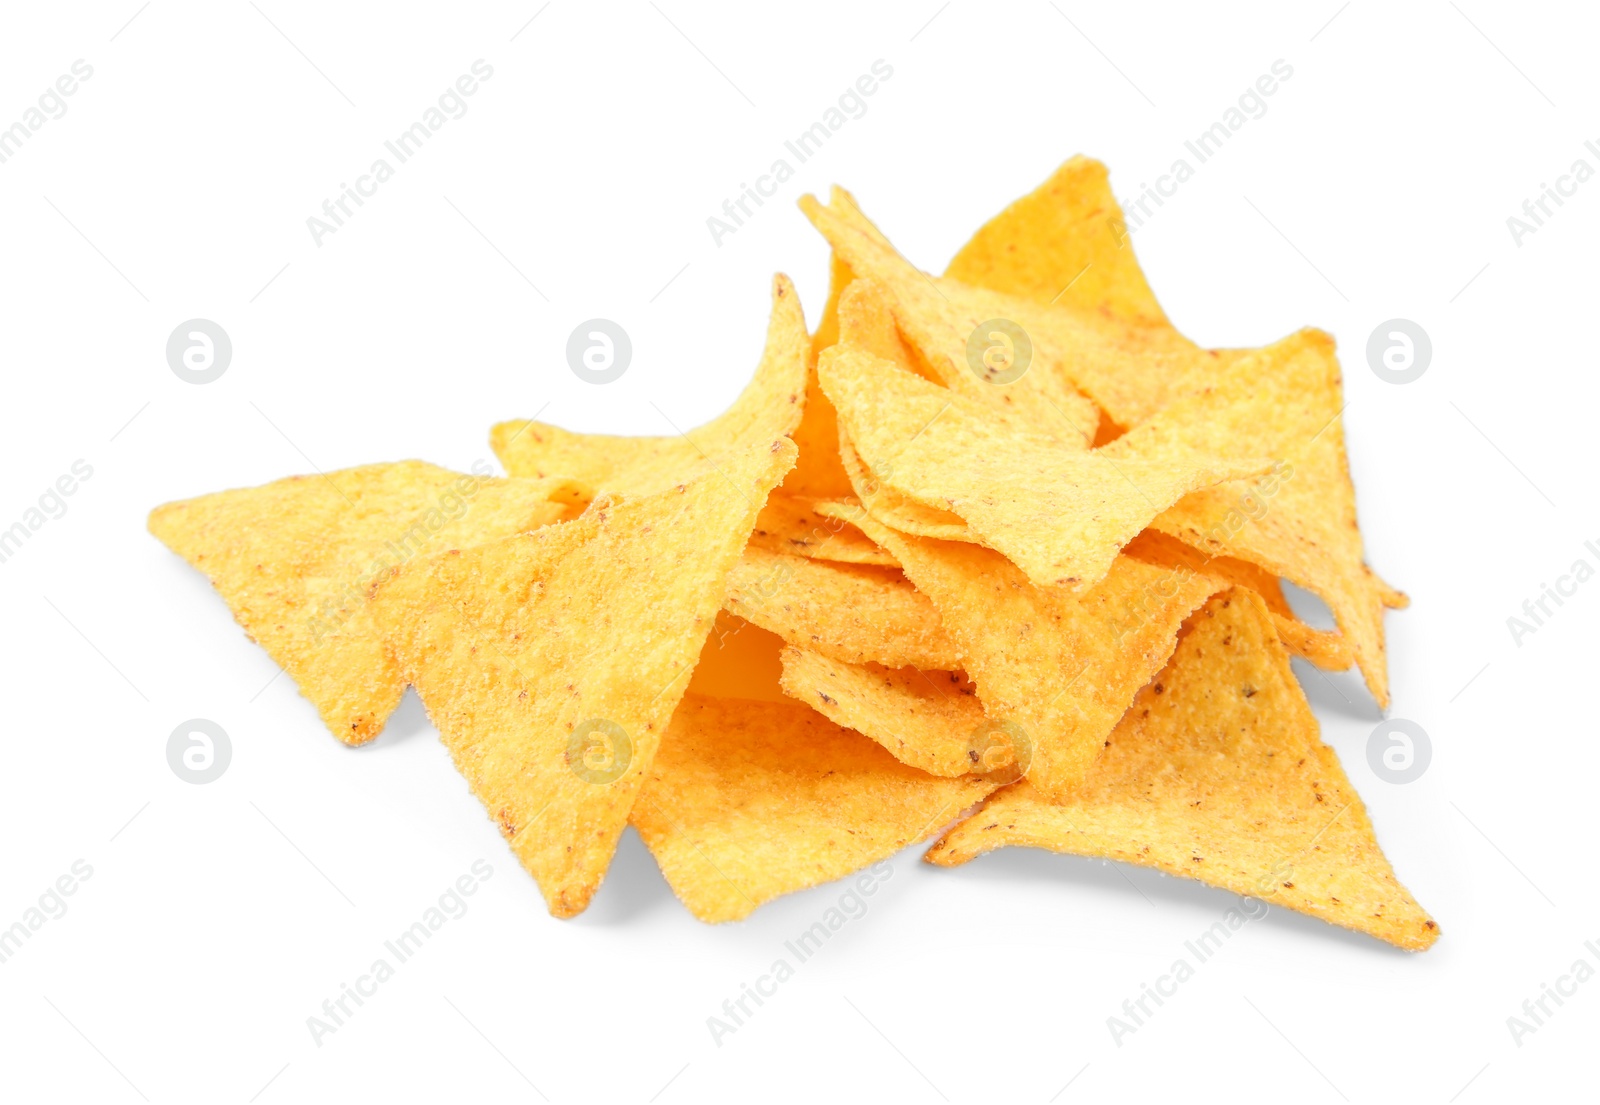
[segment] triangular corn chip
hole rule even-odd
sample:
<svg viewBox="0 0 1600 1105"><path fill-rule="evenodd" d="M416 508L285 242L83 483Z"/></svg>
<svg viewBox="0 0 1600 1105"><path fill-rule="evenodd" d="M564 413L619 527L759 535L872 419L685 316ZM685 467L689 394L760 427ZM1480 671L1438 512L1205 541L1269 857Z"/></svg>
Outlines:
<svg viewBox="0 0 1600 1105"><path fill-rule="evenodd" d="M781 654L783 690L795 700L810 706L833 721L877 741L901 762L931 774L948 777L990 770L982 763L978 741L986 717L972 685L960 673L844 663L818 653L788 646Z"/></svg>
<svg viewBox="0 0 1600 1105"><path fill-rule="evenodd" d="M1139 428L1102 449L1063 448L1053 438L997 423L986 408L870 355L840 346L822 353L817 370L824 390L839 413L842 427L866 468L884 483L920 504L954 512L966 521L975 540L1006 555L1037 584L1082 589L1102 579L1120 549L1160 513L1192 490L1267 471L1272 462L1265 458L1217 459Z"/></svg>
<svg viewBox="0 0 1600 1105"><path fill-rule="evenodd" d="M764 353L753 379L730 408L711 422L679 434L663 436L619 436L576 433L543 423L517 420L494 425L490 437L492 449L513 476L565 476L579 481L596 493L630 496L649 494L679 485L717 468L725 456L794 432L800 423L807 379L810 341L797 295L787 276L779 275L773 279L772 306Z"/></svg>
<svg viewBox="0 0 1600 1105"><path fill-rule="evenodd" d="M569 917L583 911L603 877L635 796L715 619L727 579L767 496L793 464L796 446L784 438L723 457L718 470L679 487L608 506L598 503L577 520L407 566L375 589L374 613L407 680L415 686L457 765L525 868L534 875L554 916Z"/></svg>
<svg viewBox="0 0 1600 1105"><path fill-rule="evenodd" d="M984 225L952 260L944 275L963 283L1042 303L1060 303L1141 325L1167 325L1167 319L1136 260L1123 213L1110 188L1107 169L1102 163L1077 155L1058 168L1051 178Z"/></svg>
<svg viewBox="0 0 1600 1105"><path fill-rule="evenodd" d="M892 555L871 541L857 528L849 523L817 514L812 508L815 500L797 498L787 494L780 488L770 498L758 521L750 540L751 546L769 552L790 554L835 562L897 567Z"/></svg>
<svg viewBox="0 0 1600 1105"><path fill-rule="evenodd" d="M405 684L369 618L368 587L394 565L438 552L537 528L575 512L584 492L568 481L499 479L477 474L460 474L416 460L286 478L260 487L220 492L157 507L148 518L150 532L208 577L244 629L295 682L336 738L354 746L374 739L401 698Z"/></svg>
<svg viewBox="0 0 1600 1105"><path fill-rule="evenodd" d="M726 610L776 634L791 644L853 663L873 661L896 667L908 665L931 669L959 667L959 660L952 641L944 631L935 607L895 570L866 566L843 565L750 547L728 576Z"/></svg>
<svg viewBox="0 0 1600 1105"><path fill-rule="evenodd" d="M867 738L844 729L806 707L686 696L673 718L630 818L677 896L699 920L713 923L740 919L769 899L837 879L888 857L935 832L992 791L996 784L975 777L937 778L903 765Z"/></svg>
<svg viewBox="0 0 1600 1105"><path fill-rule="evenodd" d="M802 197L801 207L858 279L878 283L890 301L899 332L941 384L975 401L995 405L1062 439L1077 437L1086 445L1094 440L1100 412L1063 374L1058 350L1042 348L1034 338L1028 363L1021 362L1025 352L1013 346L1001 360L976 362L967 353L975 339L982 350L993 343L981 326L996 319L1016 321L1032 336L1031 316L1041 313L1039 308L1018 300L925 275L905 261L858 209L848 194L836 187L831 205L823 206L813 196ZM1012 379L1012 368L1023 369ZM1018 316L1029 312L1029 322Z"/></svg>
<svg viewBox="0 0 1600 1105"><path fill-rule="evenodd" d="M1120 556L1102 581L1084 592L1037 587L1003 556L981 546L900 535L860 511L856 524L897 556L907 576L935 605L992 722L1019 725L1032 747L1026 776L1050 797L1064 794L1084 778L1108 735L1138 691L1170 658L1181 621L1219 587L1217 581L1201 574L1174 581L1169 570Z"/></svg>
<svg viewBox="0 0 1600 1105"><path fill-rule="evenodd" d="M953 866L999 846L1023 845L1144 865L1294 909L1413 950L1425 949L1437 939L1438 928L1396 878L1378 846L1365 808L1319 731L1260 599L1238 589L1213 598L1193 619L1170 664L1138 697L1081 787L1054 804L1025 780L998 793L973 817L952 830L926 854L929 862Z"/></svg>
<svg viewBox="0 0 1600 1105"><path fill-rule="evenodd" d="M1152 526L1213 556L1224 555L1251 562L1320 596L1332 611L1377 703L1386 707L1389 700L1382 621L1383 610L1395 594L1365 564L1340 420L1343 404L1340 372L1331 336L1308 329L1232 363L1204 387L1163 409L1152 431L1177 447L1232 457L1268 455L1279 461L1272 475L1257 481L1231 483L1193 493L1157 518Z"/></svg>

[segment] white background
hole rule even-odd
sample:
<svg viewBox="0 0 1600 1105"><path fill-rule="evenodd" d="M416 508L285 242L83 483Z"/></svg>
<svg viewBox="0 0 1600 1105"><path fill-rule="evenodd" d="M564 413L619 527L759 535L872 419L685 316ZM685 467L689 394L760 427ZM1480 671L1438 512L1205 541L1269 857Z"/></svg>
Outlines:
<svg viewBox="0 0 1600 1105"><path fill-rule="evenodd" d="M0 571L0 656L9 719L0 766L0 924L10 924L80 858L94 874L0 972L0 1093L12 1100L180 1101L465 1100L1091 1100L1291 1094L1295 1100L1490 1101L1588 1086L1600 982L1590 982L1517 1047L1506 1021L1600 938L1594 847L1596 582L1517 646L1505 621L1600 539L1593 496L1597 179L1518 246L1505 221L1600 138L1594 17L1570 6L1484 3L1163 6L1051 2L758 5L515 3L425 6L123 0L104 5L7 5L0 31L0 125L10 125L80 57L94 75L0 171L0 285L5 397L0 529L81 458L94 474ZM841 893L830 886L768 904L742 925L703 927L679 906L631 831L588 914L556 922L450 763L413 697L372 747L341 748L202 580L143 530L154 504L298 472L415 456L462 469L485 456L491 422L531 414L577 429L661 434L711 418L737 394L758 359L772 271L791 273L814 323L826 292L826 249L793 200L844 183L912 260L936 272L977 226L1077 151L1106 160L1120 197L1153 179L1280 57L1294 76L1134 239L1152 283L1178 326L1204 345L1260 345L1310 323L1339 337L1346 374L1348 437L1370 562L1414 600L1388 620L1395 715L1431 735L1433 764L1409 786L1379 780L1364 753L1379 713L1352 677L1301 676L1401 878L1442 924L1442 940L1418 957L1280 910L1246 927L1137 1033L1115 1045L1105 1022L1235 901L1229 894L1147 872L1017 849L937 872L906 851L871 904L719 1048L706 1025ZM479 858L495 875L431 943L318 1048L305 1022ZM894 75L836 137L719 249L705 222L881 57ZM495 70L476 97L336 233L315 244L305 223L480 57ZM635 365L609 387L577 381L561 354L570 329L593 315L618 319L633 336ZM1391 317L1414 318L1433 336L1433 365L1412 385L1384 383L1365 363L1367 335ZM163 358L168 333L194 316L227 328L235 358L213 385L180 382ZM163 751L174 725L201 716L232 735L232 766L206 787L176 779Z"/></svg>

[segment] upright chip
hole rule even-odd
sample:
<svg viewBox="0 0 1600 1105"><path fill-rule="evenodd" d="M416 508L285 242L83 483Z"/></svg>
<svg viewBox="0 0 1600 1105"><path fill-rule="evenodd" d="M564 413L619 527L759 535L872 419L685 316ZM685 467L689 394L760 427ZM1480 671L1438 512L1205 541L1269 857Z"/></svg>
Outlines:
<svg viewBox="0 0 1600 1105"><path fill-rule="evenodd" d="M737 560L765 499L793 464L796 448L785 438L728 455L716 470L684 485L610 506L597 504L575 521L407 565L377 587L373 611L407 680L415 686L459 768L541 890L553 915L570 917L584 910L603 877L640 785L723 601L727 574Z"/></svg>
<svg viewBox="0 0 1600 1105"><path fill-rule="evenodd" d="M862 735L841 728L807 707L686 696L677 709L631 817L673 890L696 917L705 922L737 921L773 897L835 880L890 856L938 831L994 789L995 783L974 777L937 778L904 765Z"/></svg>
<svg viewBox="0 0 1600 1105"><path fill-rule="evenodd" d="M1259 597L1235 589L1214 598L1195 615L1170 664L1142 691L1081 786L1053 803L1026 780L1005 789L935 845L925 857L934 864L956 865L1000 846L1019 845L1129 862L1198 880L1306 913L1413 950L1427 949L1438 936L1437 925L1398 881L1378 845L1364 807L1319 731Z"/></svg>
<svg viewBox="0 0 1600 1105"><path fill-rule="evenodd" d="M477 473L461 474L416 460L283 479L260 487L220 492L157 507L148 518L150 532L208 577L244 629L295 682L335 737L352 746L373 740L401 699L405 684L369 617L368 587L395 566L432 554L538 528L576 511L583 491L568 481L499 479Z"/></svg>
<svg viewBox="0 0 1600 1105"><path fill-rule="evenodd" d="M800 423L807 380L810 344L798 298L788 277L779 275L773 279L772 306L764 354L751 382L728 410L707 424L667 436L635 437L577 433L535 421L509 421L498 424L491 430L491 446L513 476L561 476L573 478L599 493L636 497L673 487L716 469L724 457L793 433Z"/></svg>

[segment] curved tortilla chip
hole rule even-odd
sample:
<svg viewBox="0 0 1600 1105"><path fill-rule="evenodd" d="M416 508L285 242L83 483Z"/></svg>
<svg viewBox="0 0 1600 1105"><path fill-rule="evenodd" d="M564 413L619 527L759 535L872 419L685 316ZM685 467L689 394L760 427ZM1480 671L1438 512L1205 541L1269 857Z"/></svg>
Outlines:
<svg viewBox="0 0 1600 1105"><path fill-rule="evenodd" d="M1164 409L1151 430L1176 446L1224 456L1269 455L1280 461L1273 474L1258 480L1233 482L1193 493L1155 519L1151 526L1208 553L1249 561L1318 595L1330 608L1379 706L1389 704L1382 615L1394 594L1365 564L1340 420L1344 405L1340 373L1331 336L1308 329L1233 363L1209 383Z"/></svg>
<svg viewBox="0 0 1600 1105"><path fill-rule="evenodd" d="M491 448L513 476L566 476L581 482L597 494L640 496L668 489L715 470L725 456L794 432L801 421L808 371L810 342L799 300L789 279L781 274L773 279L772 308L764 354L751 382L729 409L712 421L681 434L641 437L576 433L535 421L507 421L491 428Z"/></svg>
<svg viewBox="0 0 1600 1105"><path fill-rule="evenodd" d="M889 668L879 664L854 665L790 646L781 653L783 690L795 700L812 707L833 721L873 739L903 763L934 775L950 777L983 771L973 737L985 722L985 714L974 689L960 673L944 671L925 672L914 668Z"/></svg>
<svg viewBox="0 0 1600 1105"><path fill-rule="evenodd" d="M1438 937L1437 925L1398 881L1378 845L1366 810L1319 731L1259 597L1236 589L1213 600L1194 617L1170 664L1139 696L1083 784L1056 805L1025 780L996 794L977 815L951 830L925 857L936 865L956 865L999 846L1022 845L1134 863L1190 878L1312 915L1412 950L1427 949Z"/></svg>
<svg viewBox="0 0 1600 1105"><path fill-rule="evenodd" d="M1120 549L1160 513L1191 491L1268 470L1269 458L1213 457L1162 436L1154 429L1161 416L1102 449L1063 448L1056 439L996 422L984 407L870 355L840 345L821 354L818 377L839 414L842 427L865 467L891 488L925 506L948 510L964 518L975 540L1005 555L1039 585L1084 589L1103 577Z"/></svg>
<svg viewBox="0 0 1600 1105"><path fill-rule="evenodd" d="M910 665L927 669L950 669L961 665L933 604L895 571L867 566L848 566L750 548L728 576L726 610L778 635L791 644L817 651L850 663L874 661L897 667Z"/></svg>
<svg viewBox="0 0 1600 1105"><path fill-rule="evenodd" d="M1182 620L1220 586L1199 573L1176 581L1168 570L1120 556L1102 581L1082 593L1036 586L1002 555L979 546L903 535L857 510L860 528L898 557L906 575L935 605L991 720L1020 725L1032 747L1026 777L1052 798L1066 793L1085 777L1109 734L1138 691L1170 658Z"/></svg>
<svg viewBox="0 0 1600 1105"><path fill-rule="evenodd" d="M405 684L369 618L367 588L393 565L445 549L466 546L543 526L575 512L584 492L569 481L501 479L454 472L416 460L286 478L257 488L225 491L160 506L149 515L149 531L208 577L246 632L292 678L336 738L354 746L374 739L402 697Z"/></svg>
<svg viewBox="0 0 1600 1105"><path fill-rule="evenodd" d="M713 923L741 919L769 899L837 879L888 857L935 832L992 791L996 784L973 777L940 779L901 764L880 747L805 707L685 696L662 743L630 818L677 896L699 920Z"/></svg>
<svg viewBox="0 0 1600 1105"><path fill-rule="evenodd" d="M536 879L552 914L566 918L583 911L603 878L633 801L714 621L726 583L763 502L794 462L796 447L786 438L729 455L717 471L676 488L588 511L575 521L410 564L376 587L373 612L405 677L417 690L459 769L522 863Z"/></svg>

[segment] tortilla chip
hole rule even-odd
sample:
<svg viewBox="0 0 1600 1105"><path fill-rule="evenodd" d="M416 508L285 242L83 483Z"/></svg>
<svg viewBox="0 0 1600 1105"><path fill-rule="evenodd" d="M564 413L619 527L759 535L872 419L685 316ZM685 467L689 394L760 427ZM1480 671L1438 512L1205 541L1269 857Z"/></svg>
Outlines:
<svg viewBox="0 0 1600 1105"><path fill-rule="evenodd" d="M781 274L773 279L772 308L763 357L750 384L727 411L712 421L681 434L645 437L576 433L535 421L509 421L495 425L491 432L492 449L513 476L561 475L580 481L596 493L634 497L669 489L716 469L725 456L794 432L800 423L806 387L810 342L799 300L789 279Z"/></svg>
<svg viewBox="0 0 1600 1105"><path fill-rule="evenodd" d="M1082 593L1037 586L1003 556L982 546L901 535L857 510L857 525L898 557L908 578L931 600L977 688L990 722L1020 725L1032 747L1027 776L1046 795L1062 796L1085 777L1107 737L1138 691L1171 657L1180 623L1219 587L1217 581L1201 574L1174 581L1169 570L1120 556L1102 581ZM847 512L837 504L826 504L825 509Z"/></svg>
<svg viewBox="0 0 1600 1105"><path fill-rule="evenodd" d="M1169 324L1137 261L1123 213L1111 191L1105 165L1077 155L1057 169L1050 179L985 224L952 260L944 275L962 283L1045 304L1062 304L1144 326L1165 326Z"/></svg>
<svg viewBox="0 0 1600 1105"><path fill-rule="evenodd" d="M1279 578L1252 563L1225 556L1211 557L1195 548L1155 530L1145 530L1123 549L1126 554L1182 572L1204 572L1230 585L1250 588L1263 599L1283 644L1293 653L1325 670L1342 671L1352 666L1354 659L1349 642L1342 634L1313 628L1300 620L1285 598Z"/></svg>
<svg viewBox="0 0 1600 1105"><path fill-rule="evenodd" d="M995 795L977 815L953 829L926 854L928 861L948 867L1003 845L1023 845L1144 865L1294 909L1413 950L1427 949L1437 938L1438 927L1399 882L1377 844L1366 810L1319 731L1259 597L1239 589L1212 599L1193 619L1169 666L1139 696L1080 789L1053 804L1026 780Z"/></svg>
<svg viewBox="0 0 1600 1105"><path fill-rule="evenodd" d="M149 531L209 578L243 628L295 682L336 738L355 746L373 740L401 699L405 683L370 621L367 587L395 563L536 528L575 512L583 492L568 481L501 479L453 472L418 460L286 478L260 487L220 492L157 507L148 518Z"/></svg>
<svg viewBox="0 0 1600 1105"><path fill-rule="evenodd" d="M791 555L775 554L752 546L728 576L726 610L778 635L788 642L850 663L879 662L893 667L910 666L932 669L960 667L959 659L934 606L895 570L865 566L843 565Z"/></svg>
<svg viewBox="0 0 1600 1105"><path fill-rule="evenodd" d="M929 276L909 265L864 217L847 193L835 188L831 205L824 207L812 196L803 196L800 206L858 278L879 283L890 300L899 332L918 353L936 379L960 395L1014 413L1052 436L1092 443L1099 421L1099 410L1062 375L1059 349L1043 350L1035 338L1031 360L1021 375L1002 384L986 373L981 379L968 358L969 342L983 324L998 319L1016 321L1032 337L1032 317L1041 314L1038 308L1021 301Z"/></svg>
<svg viewBox="0 0 1600 1105"><path fill-rule="evenodd" d="M1365 564L1340 419L1344 404L1333 338L1319 331L1306 330L1233 363L1211 382L1162 411L1156 433L1172 445L1228 457L1264 454L1279 459L1274 473L1259 480L1235 482L1195 492L1155 519L1152 526L1207 553L1249 561L1318 595L1332 611L1377 703L1386 707L1389 700L1382 621L1383 609L1395 594Z"/></svg>
<svg viewBox="0 0 1600 1105"><path fill-rule="evenodd" d="M903 765L868 739L839 727L809 708L686 696L673 718L631 817L676 895L699 920L713 923L740 919L769 899L831 881L886 858L935 832L994 789L995 784L975 777L941 779Z"/></svg>
<svg viewBox="0 0 1600 1105"><path fill-rule="evenodd" d="M986 408L868 354L838 346L821 354L817 374L839 414L842 427L866 468L894 490L923 505L951 511L966 521L973 539L1004 554L1037 584L1082 589L1102 579L1118 552L1156 516L1192 490L1267 471L1272 461L1263 457L1220 460L1174 442L1158 432L1162 414L1103 449L1064 448L1050 437L995 422Z"/></svg>
<svg viewBox="0 0 1600 1105"><path fill-rule="evenodd" d="M794 463L794 443L781 439L725 456L718 470L670 490L609 506L598 504L574 521L408 565L375 588L374 613L406 678L415 686L457 764L526 869L536 877L552 915L568 918L582 911L601 882L639 788L716 616L730 571L767 496Z"/></svg>
<svg viewBox="0 0 1600 1105"><path fill-rule="evenodd" d="M934 775L950 777L988 770L980 763L974 737L985 724L985 714L974 687L961 673L843 663L818 653L788 646L781 654L781 686L792 698L816 710L835 722L875 740L903 763Z"/></svg>
<svg viewBox="0 0 1600 1105"><path fill-rule="evenodd" d="M796 498L788 495L780 488L770 498L758 520L750 541L751 546L773 553L785 553L834 562L899 567L892 556L865 536L859 529L849 523L819 515L813 510L814 500Z"/></svg>

